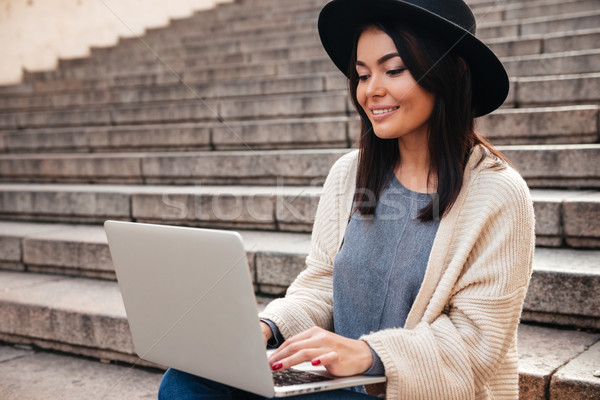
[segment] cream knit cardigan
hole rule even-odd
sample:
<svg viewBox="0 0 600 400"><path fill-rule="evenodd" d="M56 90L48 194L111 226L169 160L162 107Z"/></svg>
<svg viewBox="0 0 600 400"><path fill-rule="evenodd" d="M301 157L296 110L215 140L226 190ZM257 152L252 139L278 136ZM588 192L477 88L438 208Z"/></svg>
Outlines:
<svg viewBox="0 0 600 400"><path fill-rule="evenodd" d="M528 187L518 173L508 166L500 170L491 168L491 155L476 165L486 151L480 145L473 149L464 174L463 186L453 206L441 220L433 245L422 285L409 314L404 328L390 329L371 333L362 337L380 356L385 368L387 383L367 387L368 392L373 395L385 394L387 399L518 399L518 364L516 331L531 272L534 246L534 215ZM353 151L340 158L333 166L326 180L316 214L306 268L289 288L285 298L274 300L259 317L272 320L286 339L315 325L332 330L333 289L332 282L334 259L341 245L353 201L358 153Z"/></svg>

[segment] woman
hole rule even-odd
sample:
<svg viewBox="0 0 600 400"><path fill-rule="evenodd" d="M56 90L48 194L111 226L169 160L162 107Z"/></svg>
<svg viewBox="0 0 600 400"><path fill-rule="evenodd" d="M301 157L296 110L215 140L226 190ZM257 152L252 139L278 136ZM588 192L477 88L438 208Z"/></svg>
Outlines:
<svg viewBox="0 0 600 400"><path fill-rule="evenodd" d="M518 399L516 331L531 271L534 243L534 216L527 186L501 155L474 132L473 119L500 107L508 92L508 78L498 58L474 36L475 22L472 13L461 0L335 0L325 6L318 21L322 43L333 61L349 78L350 94L363 122L358 150L340 158L328 174L315 219L307 267L289 288L285 298L274 300L260 316L265 340L279 347L268 360L276 371L307 361L325 366L334 375L385 373L388 383L371 387L302 396L306 398L368 398L385 395L389 399ZM170 369L163 379L161 394L189 385L187 391L224 393L229 389ZM241 399L248 395L234 390Z"/></svg>

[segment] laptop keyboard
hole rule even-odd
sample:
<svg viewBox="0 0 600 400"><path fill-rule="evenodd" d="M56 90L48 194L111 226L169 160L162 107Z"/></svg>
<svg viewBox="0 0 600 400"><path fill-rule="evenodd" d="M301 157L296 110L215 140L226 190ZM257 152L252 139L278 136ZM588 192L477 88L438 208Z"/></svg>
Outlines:
<svg viewBox="0 0 600 400"><path fill-rule="evenodd" d="M286 386L298 384L302 384L326 381L334 379L333 378L314 373L309 372L295 369L289 369L281 371L273 372L274 386Z"/></svg>

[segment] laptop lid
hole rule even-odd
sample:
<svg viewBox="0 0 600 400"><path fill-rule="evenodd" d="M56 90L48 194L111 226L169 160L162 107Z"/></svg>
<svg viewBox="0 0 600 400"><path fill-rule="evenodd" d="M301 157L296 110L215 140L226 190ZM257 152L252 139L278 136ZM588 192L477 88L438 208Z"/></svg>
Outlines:
<svg viewBox="0 0 600 400"><path fill-rule="evenodd" d="M385 376L332 377L322 366L314 367L306 362L294 368L329 376L329 381L289 385L275 387L267 358L259 323L256 299L241 237L238 232L112 221L106 221L104 225L136 352L143 359L171 367L267 397L285 397L303 393L385 382Z"/></svg>
<svg viewBox="0 0 600 400"><path fill-rule="evenodd" d="M257 317L258 312L245 252L240 235L235 232L110 221L104 225L136 352L143 359L178 369L267 397L274 396L274 386Z"/></svg>

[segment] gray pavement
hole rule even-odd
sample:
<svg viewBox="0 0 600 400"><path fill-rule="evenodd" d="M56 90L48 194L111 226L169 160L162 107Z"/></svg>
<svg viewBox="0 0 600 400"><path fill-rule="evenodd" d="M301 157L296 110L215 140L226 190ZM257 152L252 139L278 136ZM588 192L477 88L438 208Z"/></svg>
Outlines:
<svg viewBox="0 0 600 400"><path fill-rule="evenodd" d="M123 365L107 364L94 360L40 351L22 350L9 346L0 346L0 397L4 400L68 400L151 399L156 399L158 388L162 374L161 370L152 370Z"/></svg>

